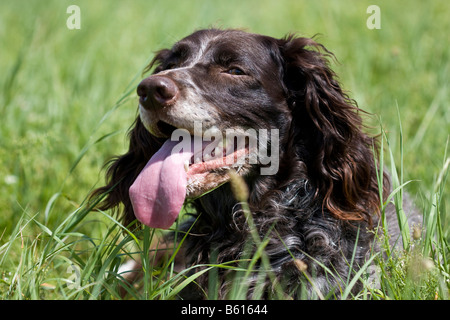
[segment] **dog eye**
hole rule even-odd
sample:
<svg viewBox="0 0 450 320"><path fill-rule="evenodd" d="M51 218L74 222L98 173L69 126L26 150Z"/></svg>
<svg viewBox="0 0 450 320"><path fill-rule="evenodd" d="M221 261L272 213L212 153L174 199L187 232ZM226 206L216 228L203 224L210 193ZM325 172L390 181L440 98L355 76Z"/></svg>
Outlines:
<svg viewBox="0 0 450 320"><path fill-rule="evenodd" d="M231 68L226 71L226 73L227 73L231 75L235 75L237 76L241 75L245 75L245 72L238 68Z"/></svg>

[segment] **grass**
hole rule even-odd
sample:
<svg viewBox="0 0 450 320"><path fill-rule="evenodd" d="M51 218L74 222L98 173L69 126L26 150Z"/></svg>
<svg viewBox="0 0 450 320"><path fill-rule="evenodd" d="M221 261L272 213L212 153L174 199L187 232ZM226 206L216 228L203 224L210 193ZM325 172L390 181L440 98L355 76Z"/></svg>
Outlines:
<svg viewBox="0 0 450 320"><path fill-rule="evenodd" d="M251 31L280 37L291 31L307 36L320 34L318 39L334 52L339 61L334 67L345 87L362 108L379 116L380 120L368 119L368 125L375 127L374 132L382 133L384 152L379 160L395 175L395 192L390 199L396 203L400 220L407 214L400 205L403 194L407 190L424 214L424 229L410 238L410 231L403 227L404 248L400 255L393 255L385 237L378 239L385 254L372 257L377 269L378 288L368 284L367 269L349 275L342 293L353 299L448 299L449 279L449 191L446 187L449 168L448 142L450 117L449 98L450 50L446 44L450 6L446 1L395 3L388 1L279 1L227 1L215 3L204 1L76 1L81 10L81 30L68 30L66 8L74 1L5 1L0 4L0 38L2 45L0 93L0 299L120 299L119 288L124 286L133 299L172 299L199 274L195 272L176 274L170 254L165 266L153 268L146 251L158 237L158 232L145 228L135 235L106 212L90 212L85 200L90 190L103 182L102 164L113 155L122 153L126 147L125 133L136 116L135 88L145 67L155 50L168 46L178 39L201 27L216 26L246 28ZM142 256L146 279L141 290L123 284L117 268L129 256ZM257 259L264 256L261 249L257 257L250 256L244 264L205 265L201 272L215 273L220 269L233 269L244 276ZM381 9L381 30L366 29L367 7L376 3ZM362 293L355 297L346 294L358 277L367 282ZM237 281L232 297L242 297L245 292ZM217 284L212 281L209 288L215 288Z"/></svg>

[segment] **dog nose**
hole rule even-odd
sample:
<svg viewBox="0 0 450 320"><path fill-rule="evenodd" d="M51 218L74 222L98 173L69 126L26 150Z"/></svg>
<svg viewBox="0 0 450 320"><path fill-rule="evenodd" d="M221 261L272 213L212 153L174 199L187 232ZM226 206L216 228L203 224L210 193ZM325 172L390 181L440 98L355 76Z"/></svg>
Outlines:
<svg viewBox="0 0 450 320"><path fill-rule="evenodd" d="M175 82L169 78L164 76L153 75L141 81L137 88L137 93L140 98L139 100L141 105L145 108L148 109L152 107L162 107L167 106L173 103L176 99L178 95L179 90Z"/></svg>

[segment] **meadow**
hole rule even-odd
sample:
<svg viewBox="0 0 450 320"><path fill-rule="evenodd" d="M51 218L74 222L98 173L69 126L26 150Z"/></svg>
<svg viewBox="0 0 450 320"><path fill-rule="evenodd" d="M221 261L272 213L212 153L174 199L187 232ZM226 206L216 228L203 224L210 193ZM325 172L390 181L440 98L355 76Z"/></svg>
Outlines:
<svg viewBox="0 0 450 320"><path fill-rule="evenodd" d="M130 255L141 255L146 269L143 288L128 287L128 299L172 299L196 277L188 273L175 274L171 258L163 268L153 270L146 252L158 231L145 228L136 236L107 212L91 211L85 200L90 192L104 182L104 163L113 156L125 152L127 145L126 133L138 113L135 89L155 51L167 47L197 29L208 27L239 28L280 38L291 32L316 39L334 53L338 61L333 66L343 86L360 107L374 115L364 119L373 132L381 135L383 142L383 162L394 174L398 188L391 200L398 200L403 192L408 192L424 215L423 231L409 238L407 230L403 230L406 243L402 253L385 259L373 256L379 275L379 286L365 282L365 290L358 296L348 295L354 279L364 279L364 272L354 274L348 280L348 287L342 289L344 298L361 299L449 299L450 277L449 247L450 235L450 194L447 178L449 170L450 98L450 40L450 4L446 0L397 2L381 0L370 1L242 0L214 1L137 0L123 1L51 0L47 1L29 0L2 1L0 7L0 299L120 299L118 267ZM366 9L375 3L380 9L380 29L369 29L366 23L371 14ZM75 3L80 9L80 29L70 29L67 23L71 16L66 9ZM232 268L231 265L207 265L202 272L213 272L217 268ZM242 290L236 289L234 298L244 298ZM380 239L385 252L390 253L388 245Z"/></svg>

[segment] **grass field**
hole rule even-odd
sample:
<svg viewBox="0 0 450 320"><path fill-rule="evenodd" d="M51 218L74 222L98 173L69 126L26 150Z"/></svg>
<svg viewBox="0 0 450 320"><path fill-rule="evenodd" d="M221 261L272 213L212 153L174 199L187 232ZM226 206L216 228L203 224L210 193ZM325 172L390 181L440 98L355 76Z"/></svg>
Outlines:
<svg viewBox="0 0 450 320"><path fill-rule="evenodd" d="M125 151L127 130L136 116L136 96L134 91L143 70L153 53L197 29L211 26L240 28L277 37L293 32L309 37L318 34L318 40L336 55L339 62L333 66L344 87L362 108L376 115L367 121L377 132L386 131L384 159L388 168L397 168L401 183L411 181L404 189L410 192L416 204L424 213L426 232L421 239L413 239L401 257L386 260L374 259L380 271L381 287L374 289L368 284L358 299L449 299L450 282L449 246L450 236L450 192L448 187L450 115L450 46L448 33L450 29L450 3L445 0L423 1L337 1L265 0L191 1L153 0L112 1L62 0L48 1L26 0L0 1L0 299L119 299L117 269L127 253L145 251L155 233L145 228L139 238L127 232L106 213L89 212L84 203L90 191L104 181L102 166L110 157ZM130 290L130 297L137 299L172 299L191 279L184 274L174 275L170 263L161 270L147 270L144 291ZM377 4L381 11L381 29L370 29L365 25L368 18L367 6ZM70 30L66 24L71 14L65 10L74 3L80 7L81 29ZM208 266L207 271L226 266ZM148 254L141 257L148 262Z"/></svg>

